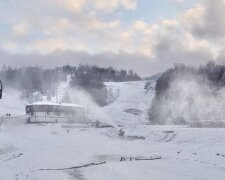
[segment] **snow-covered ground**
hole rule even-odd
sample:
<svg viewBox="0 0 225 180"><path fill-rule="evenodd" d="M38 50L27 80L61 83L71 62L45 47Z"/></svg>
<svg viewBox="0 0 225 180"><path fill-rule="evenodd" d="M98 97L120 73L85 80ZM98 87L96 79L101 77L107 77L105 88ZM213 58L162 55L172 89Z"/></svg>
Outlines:
<svg viewBox="0 0 225 180"><path fill-rule="evenodd" d="M21 179L42 180L82 179L105 180L124 180L129 179L133 180L164 179L213 179L222 180L225 176L225 147L225 143L224 139L225 133L225 129L193 129L184 127L168 126L159 127L161 126L140 125L126 129L127 135L134 135L143 136L146 138L133 140L128 137L123 138L119 138L115 129L100 129L84 127L70 127L67 135L68 126L60 124L47 124L45 125L24 125L13 127L6 127L1 129L0 134L0 179L9 180ZM67 168L92 163L100 163L105 162L105 164L69 170L39 170L42 169L54 169ZM146 160L140 161L134 160L130 161L129 157L153 157L156 156L163 157L158 160ZM126 161L120 161L121 157L125 157Z"/></svg>
<svg viewBox="0 0 225 180"><path fill-rule="evenodd" d="M9 119L1 124L0 129L0 180L70 180L74 179L83 180L150 180L148 179L159 180L169 179L178 180L206 179L215 180L222 180L225 176L225 129L213 129L207 128L203 129L191 128L183 126L152 126L147 124L146 112L151 102L154 92L154 81L150 82L150 87L148 91L144 89L146 81L141 81L137 82L111 83L106 83L108 89L111 89L111 95L109 99L112 103L102 109L117 124L122 125L126 133L124 138L118 137L118 130L111 128L96 128L85 125L53 124L24 124L18 119ZM4 101L1 105L3 112L14 109L17 115L23 114L23 102L15 102L15 104ZM119 161L124 157L126 161ZM83 165L87 167L78 167ZM97 165L89 163L96 163Z"/></svg>

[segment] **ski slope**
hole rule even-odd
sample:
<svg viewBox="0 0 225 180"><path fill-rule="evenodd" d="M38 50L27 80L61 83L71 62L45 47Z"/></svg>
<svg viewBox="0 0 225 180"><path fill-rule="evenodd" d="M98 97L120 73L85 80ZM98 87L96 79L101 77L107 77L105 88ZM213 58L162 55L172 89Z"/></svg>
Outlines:
<svg viewBox="0 0 225 180"><path fill-rule="evenodd" d="M108 106L104 107L104 109L114 122L121 125L134 125L139 124L148 123L147 112L151 104L152 99L154 96L155 79L150 81L145 81L123 82L106 82L105 84L109 93L109 102L111 102ZM146 84L146 83L150 83L150 87L147 89L144 88Z"/></svg>

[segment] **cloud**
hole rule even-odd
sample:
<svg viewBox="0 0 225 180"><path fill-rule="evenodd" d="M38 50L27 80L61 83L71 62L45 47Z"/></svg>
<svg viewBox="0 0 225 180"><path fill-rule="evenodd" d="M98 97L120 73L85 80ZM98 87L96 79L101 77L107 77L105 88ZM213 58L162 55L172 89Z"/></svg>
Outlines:
<svg viewBox="0 0 225 180"><path fill-rule="evenodd" d="M21 23L20 23L13 25L11 30L13 35L18 36L24 36L28 34L29 30L29 24L27 22L23 22Z"/></svg>
<svg viewBox="0 0 225 180"><path fill-rule="evenodd" d="M108 1L104 0L56 0L60 6L64 7L65 9L66 10L72 13L82 13L90 11L96 11L94 12L101 11L105 13L111 13L120 8L123 8L127 10L133 10L136 8L137 4L137 0L112 0Z"/></svg>
<svg viewBox="0 0 225 180"><path fill-rule="evenodd" d="M212 48L210 44L207 40L201 40L197 38L190 32L186 30L185 26L183 26L184 22L183 18L175 20L170 20L172 21L166 20L162 21L154 31L155 31L157 38L157 43L153 47L156 61L160 64L164 64L165 67L175 63L182 63L194 65L202 64L214 59L214 53Z"/></svg>
<svg viewBox="0 0 225 180"><path fill-rule="evenodd" d="M81 64L97 65L101 67L108 67L110 66L119 69L123 68L124 69L133 69L141 75L146 76L153 73L157 73L159 70L158 68L153 66L150 59L142 54L135 53L131 54L123 52L116 53L108 52L104 52L97 54L91 54L84 51L67 51L69 50L64 51L60 50L56 51L46 54L33 53L25 54L11 54L4 51L0 49L0 57L1 55L0 63L3 67L3 65L15 67L30 66L38 65L42 67L54 68L54 67L68 64L77 66Z"/></svg>
<svg viewBox="0 0 225 180"><path fill-rule="evenodd" d="M30 51L46 53L53 51L57 49L62 49L63 51L66 47L66 45L65 41L64 41L60 39L47 39L45 40L38 40L33 42L27 45L29 46L26 48Z"/></svg>
<svg viewBox="0 0 225 180"><path fill-rule="evenodd" d="M105 22L100 20L96 18L91 18L93 19L88 19L91 21L87 22L86 26L88 30L92 31L97 30L113 29L116 29L120 27L120 22L118 20Z"/></svg>
<svg viewBox="0 0 225 180"><path fill-rule="evenodd" d="M73 13L81 13L85 7L86 3L86 1L84 0L55 0L58 1L59 5L63 6L65 9Z"/></svg>
<svg viewBox="0 0 225 180"><path fill-rule="evenodd" d="M224 51L225 31L225 21L223 21L225 5L223 0L206 0L196 5L187 11L173 19L163 19L155 23L150 23L143 20L134 18L129 21L124 21L118 14L122 13L127 10L133 10L137 8L138 0L113 0L109 1L91 0L37 0L27 3L21 0L17 0L21 3L17 4L20 13L15 14L9 22L12 31L0 40L0 47L5 50L14 54L13 56L7 55L10 61L5 58L1 59L2 63L15 62L10 64L32 64L51 65L46 61L56 64L66 64L65 59L72 64L87 63L95 64L106 66L124 67L133 69L143 74L151 74L157 71L162 71L169 67L176 62L195 65L205 63L210 60L214 60L223 63L225 55L222 55ZM25 55L19 54L17 59L15 54L19 52ZM9 17L12 12L9 12ZM15 0L9 2L16 2Z"/></svg>
<svg viewBox="0 0 225 180"><path fill-rule="evenodd" d="M43 21L42 26L43 26L43 30L44 34L52 36L56 36L57 34L57 36L61 35L74 28L74 26L72 22L67 18L58 18L60 19L50 18L51 17L47 18Z"/></svg>
<svg viewBox="0 0 225 180"><path fill-rule="evenodd" d="M16 51L18 47L18 44L14 42L6 42L8 43L4 43L4 46L3 44L2 49L6 50L7 51Z"/></svg>
<svg viewBox="0 0 225 180"><path fill-rule="evenodd" d="M225 6L225 1L223 0L205 0L203 4L200 4L196 6L197 7L191 10L186 13L187 23L188 24L191 31L196 37L218 41L222 38L224 40L223 36L225 35L225 22L223 17L225 16L225 10L224 12Z"/></svg>
<svg viewBox="0 0 225 180"><path fill-rule="evenodd" d="M187 1L185 0L168 0L171 2L177 4L181 4Z"/></svg>
<svg viewBox="0 0 225 180"><path fill-rule="evenodd" d="M143 21L138 20L140 21L135 21L133 24L133 28L138 31L142 31L146 29L148 26L148 24Z"/></svg>
<svg viewBox="0 0 225 180"><path fill-rule="evenodd" d="M114 0L106 1L98 0L94 0L94 6L97 10L101 10L105 12L112 12L119 8L120 7L122 7L128 10L133 10L135 9L137 5L137 1L135 0Z"/></svg>

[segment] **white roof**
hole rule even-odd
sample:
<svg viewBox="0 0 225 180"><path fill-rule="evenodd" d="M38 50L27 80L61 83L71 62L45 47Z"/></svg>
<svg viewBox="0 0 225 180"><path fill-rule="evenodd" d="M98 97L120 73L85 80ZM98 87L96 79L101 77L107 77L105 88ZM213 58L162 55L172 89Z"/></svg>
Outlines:
<svg viewBox="0 0 225 180"><path fill-rule="evenodd" d="M79 107L86 108L86 106L76 104L66 103L57 103L46 101L42 101L38 102L35 102L31 104L28 105L51 105L49 106L53 105L56 106L60 106L75 107Z"/></svg>

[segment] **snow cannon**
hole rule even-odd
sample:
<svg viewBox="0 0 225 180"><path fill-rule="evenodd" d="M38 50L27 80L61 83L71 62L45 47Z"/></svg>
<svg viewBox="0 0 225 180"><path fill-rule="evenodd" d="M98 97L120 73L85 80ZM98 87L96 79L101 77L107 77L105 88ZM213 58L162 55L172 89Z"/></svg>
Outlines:
<svg viewBox="0 0 225 180"><path fill-rule="evenodd" d="M125 131L121 128L119 131L119 137L124 137L125 135Z"/></svg>

